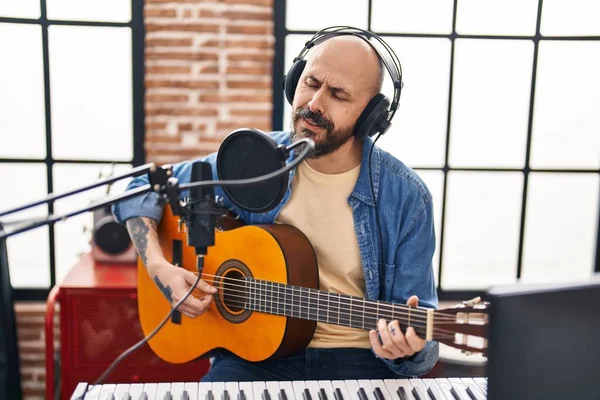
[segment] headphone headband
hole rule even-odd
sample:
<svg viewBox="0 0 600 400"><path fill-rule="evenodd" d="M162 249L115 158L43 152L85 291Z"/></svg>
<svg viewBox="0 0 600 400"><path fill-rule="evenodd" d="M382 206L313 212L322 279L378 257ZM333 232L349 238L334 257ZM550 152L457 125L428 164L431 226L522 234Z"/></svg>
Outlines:
<svg viewBox="0 0 600 400"><path fill-rule="evenodd" d="M358 37L369 43L376 52L387 70L392 80L394 91L387 119L388 123L391 121L399 105L400 97L403 86L401 64L396 54L386 42L379 36L369 31L354 27L348 26L333 26L317 31L310 40L306 42L304 47L301 51L298 56L294 58L293 62L303 59L311 48L333 37L346 35L350 35ZM379 49L376 43L382 46L384 50ZM376 42L375 44L371 40Z"/></svg>

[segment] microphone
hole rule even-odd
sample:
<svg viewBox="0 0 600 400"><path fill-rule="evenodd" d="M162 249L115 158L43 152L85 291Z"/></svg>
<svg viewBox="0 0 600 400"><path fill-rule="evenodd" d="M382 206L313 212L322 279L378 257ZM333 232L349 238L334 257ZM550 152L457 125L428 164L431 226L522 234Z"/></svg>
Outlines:
<svg viewBox="0 0 600 400"><path fill-rule="evenodd" d="M298 143L287 146L277 144L274 139L262 131L255 129L239 129L230 133L222 142L217 154L216 167L219 180L238 180L262 176L280 170L285 167L285 163L291 151ZM274 178L248 186L233 186L223 185L222 189L234 205L246 211L256 213L264 213L276 207L285 195L289 180L289 172ZM314 149L314 143L309 139L305 139L306 144Z"/></svg>
<svg viewBox="0 0 600 400"><path fill-rule="evenodd" d="M214 245L215 238L214 231L217 224L217 218L223 211L216 203L213 186L199 186L189 188L189 193L187 205L187 223L188 245L194 246L197 255L206 255L208 247ZM191 177L190 181L193 182L212 180L212 168L209 162L196 161L192 165Z"/></svg>

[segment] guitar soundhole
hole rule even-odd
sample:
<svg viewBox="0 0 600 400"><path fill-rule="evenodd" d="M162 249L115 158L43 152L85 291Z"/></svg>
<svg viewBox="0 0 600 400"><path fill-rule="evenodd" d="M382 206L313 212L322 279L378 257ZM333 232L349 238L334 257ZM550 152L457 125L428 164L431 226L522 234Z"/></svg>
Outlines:
<svg viewBox="0 0 600 400"><path fill-rule="evenodd" d="M238 260L228 260L219 267L214 281L218 291L215 297L215 302L217 307L223 318L232 323L239 323L243 322L249 318L252 312L245 309L245 305L248 299L245 282L247 278L252 278L251 272L247 266Z"/></svg>

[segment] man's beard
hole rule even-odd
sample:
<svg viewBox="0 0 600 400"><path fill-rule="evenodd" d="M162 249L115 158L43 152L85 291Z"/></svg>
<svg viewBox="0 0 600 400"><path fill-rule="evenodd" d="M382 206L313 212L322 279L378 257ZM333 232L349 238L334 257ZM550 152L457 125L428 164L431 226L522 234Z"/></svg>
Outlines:
<svg viewBox="0 0 600 400"><path fill-rule="evenodd" d="M315 146L312 152L308 153L308 157L314 159L326 156L334 152L347 142L353 135L352 129L345 127L336 130L333 122L324 117L320 114L312 112L311 109L299 107L294 113L292 110L292 124L291 128L292 134L291 138L293 143L302 138L310 138L315 142ZM299 131L296 131L297 122L302 118L308 119L317 126L326 130L325 136L318 141L316 133L307 128L303 128ZM303 146L300 147L299 151L303 151Z"/></svg>

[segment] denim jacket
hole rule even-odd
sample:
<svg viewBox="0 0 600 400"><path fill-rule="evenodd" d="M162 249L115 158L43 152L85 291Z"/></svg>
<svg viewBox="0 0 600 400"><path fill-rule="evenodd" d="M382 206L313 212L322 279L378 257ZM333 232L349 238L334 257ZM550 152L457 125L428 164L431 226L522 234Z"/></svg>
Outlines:
<svg viewBox="0 0 600 400"><path fill-rule="evenodd" d="M375 146L372 156L372 177L380 221L383 254L380 254L379 237L376 219L375 204L371 189L368 164L369 154L374 141L368 137L364 141L361 168L357 182L348 200L353 213L355 231L357 236L363 268L367 298L405 304L410 295L418 295L420 307L437 308L438 302L434 279L432 262L435 246L435 239L432 197L426 186L414 171L388 153ZM402 376L415 377L429 372L437 361L439 355L438 342L432 341L421 351L409 359L384 360L391 370ZM157 202L157 195L152 192L120 202L113 207L113 215L122 224L129 218L143 216L160 221L163 209ZM273 209L265 213L249 213L239 209L231 204L220 187L215 187L215 195L223 197L225 204L247 224L272 224L290 198L294 171L292 169L287 190L281 202ZM182 184L190 181L192 160L174 165L174 174ZM279 144L290 144L290 132L276 132L269 134ZM133 179L128 186L128 190L148 184L147 175ZM217 180L216 167L216 152L200 160L210 162L213 168L213 178ZM295 156L292 150L288 162ZM181 196L187 196L186 191L182 191Z"/></svg>

